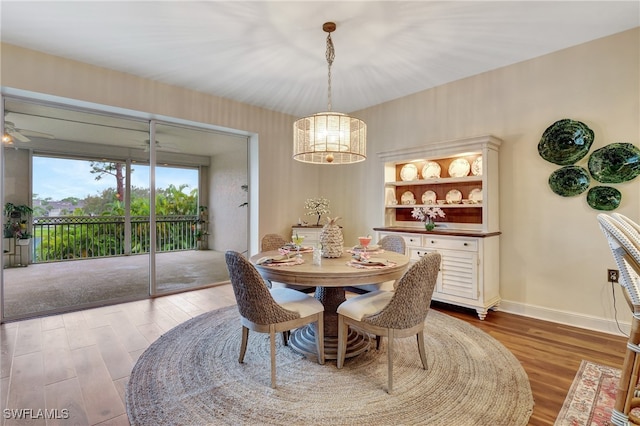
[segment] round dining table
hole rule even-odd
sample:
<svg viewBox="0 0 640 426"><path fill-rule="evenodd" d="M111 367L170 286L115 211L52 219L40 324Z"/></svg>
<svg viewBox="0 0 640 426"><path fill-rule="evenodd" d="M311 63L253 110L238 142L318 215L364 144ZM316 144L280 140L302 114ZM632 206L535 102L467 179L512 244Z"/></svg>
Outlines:
<svg viewBox="0 0 640 426"><path fill-rule="evenodd" d="M369 266L350 263L353 255L350 248L345 248L342 256L337 258L322 258L319 265L313 265L311 252L301 253L303 263L292 265L257 263L265 257L278 257L278 251L261 252L249 258L264 279L273 282L295 285L316 286L314 297L324 305L324 338L326 359L337 359L338 317L337 308L346 298L345 287L379 283L397 280L403 275L409 264L409 257L392 251L371 252L371 258L385 260L387 266ZM317 356L315 341L315 323L293 331L288 344L295 350L305 355ZM346 357L353 357L369 349L370 341L369 336L357 330L349 330Z"/></svg>

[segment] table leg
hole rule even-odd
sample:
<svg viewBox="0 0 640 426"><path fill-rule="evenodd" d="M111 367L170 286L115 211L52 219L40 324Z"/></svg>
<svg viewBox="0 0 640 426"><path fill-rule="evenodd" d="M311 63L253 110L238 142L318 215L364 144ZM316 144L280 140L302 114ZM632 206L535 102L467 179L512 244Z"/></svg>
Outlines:
<svg viewBox="0 0 640 426"><path fill-rule="evenodd" d="M346 300L344 288L340 287L316 287L315 298L321 302L325 308L324 315L324 335L325 359L337 359L338 329L338 318L337 309L340 304ZM293 349L307 356L317 357L315 341L315 336L316 324L312 324L296 330L292 332L289 344ZM368 335L364 333L350 328L347 343L347 348L346 357L348 358L356 356L369 349L370 345L370 339Z"/></svg>

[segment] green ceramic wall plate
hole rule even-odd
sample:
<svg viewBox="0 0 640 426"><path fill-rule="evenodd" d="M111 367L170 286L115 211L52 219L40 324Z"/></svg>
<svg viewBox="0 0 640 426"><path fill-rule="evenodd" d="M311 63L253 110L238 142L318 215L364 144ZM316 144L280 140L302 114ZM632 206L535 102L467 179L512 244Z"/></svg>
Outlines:
<svg viewBox="0 0 640 426"><path fill-rule="evenodd" d="M587 194L587 203L594 209L608 211L616 209L620 204L622 196L621 192L613 187L605 186L597 186L590 188Z"/></svg>
<svg viewBox="0 0 640 426"><path fill-rule="evenodd" d="M564 197L569 197L579 195L587 189L590 183L590 178L586 169L578 166L565 166L551 173L548 182L550 187L554 193Z"/></svg>
<svg viewBox="0 0 640 426"><path fill-rule="evenodd" d="M538 151L540 156L544 159L552 163L560 165L569 165L574 164L579 160L586 156L594 140L594 133L588 126L581 122L568 119L562 119L549 126L544 132L538 145Z"/></svg>
<svg viewBox="0 0 640 426"><path fill-rule="evenodd" d="M619 183L632 180L640 174L640 149L631 143L613 143L594 151L589 158L588 167L592 177L599 182L604 183Z"/></svg>

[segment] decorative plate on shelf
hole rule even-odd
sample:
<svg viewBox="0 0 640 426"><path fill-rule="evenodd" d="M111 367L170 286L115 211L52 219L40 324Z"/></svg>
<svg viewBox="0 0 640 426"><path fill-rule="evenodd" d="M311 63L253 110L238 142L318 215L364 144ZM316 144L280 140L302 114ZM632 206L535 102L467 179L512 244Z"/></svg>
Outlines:
<svg viewBox="0 0 640 426"><path fill-rule="evenodd" d="M478 176L482 175L482 156L478 156L473 162L471 166L471 171L474 176Z"/></svg>
<svg viewBox="0 0 640 426"><path fill-rule="evenodd" d="M422 178L424 179L435 178L440 178L441 172L441 167L438 162L432 161L428 161L422 169Z"/></svg>
<svg viewBox="0 0 640 426"><path fill-rule="evenodd" d="M423 204L436 204L436 202L437 196L435 192L431 190L427 190L422 194L422 198L421 199Z"/></svg>
<svg viewBox="0 0 640 426"><path fill-rule="evenodd" d="M467 176L471 168L470 164L465 158L459 158L451 162L448 169L449 175L452 177L462 177Z"/></svg>
<svg viewBox="0 0 640 426"><path fill-rule="evenodd" d="M410 191L406 191L402 194L401 199L401 204L405 205L409 205L417 203L416 202L414 194Z"/></svg>
<svg viewBox="0 0 640 426"><path fill-rule="evenodd" d="M449 191L446 195L446 202L449 204L457 204L461 203L462 199L462 193L458 190L454 189Z"/></svg>
<svg viewBox="0 0 640 426"><path fill-rule="evenodd" d="M470 192L468 197L471 202L476 203L481 203L483 199L482 190L479 188L475 188L470 191Z"/></svg>
<svg viewBox="0 0 640 426"><path fill-rule="evenodd" d="M402 168L400 172L400 176L403 182L404 181L412 181L416 179L417 179L418 174L418 170L415 164L407 164L402 167Z"/></svg>

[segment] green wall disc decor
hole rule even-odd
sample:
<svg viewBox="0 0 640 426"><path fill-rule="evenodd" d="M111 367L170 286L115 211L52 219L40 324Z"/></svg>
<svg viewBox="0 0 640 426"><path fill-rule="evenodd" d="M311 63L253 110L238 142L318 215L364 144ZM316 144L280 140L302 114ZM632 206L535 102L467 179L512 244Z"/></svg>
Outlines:
<svg viewBox="0 0 640 426"><path fill-rule="evenodd" d="M540 156L544 159L552 163L560 165L570 165L575 163L587 155L594 140L594 133L588 126L581 122L568 119L562 119L554 123L545 130L538 145L538 151Z"/></svg>
<svg viewBox="0 0 640 426"><path fill-rule="evenodd" d="M621 192L613 187L605 186L597 186L590 188L587 194L587 203L594 209L608 211L616 209L620 204L622 196Z"/></svg>
<svg viewBox="0 0 640 426"><path fill-rule="evenodd" d="M620 183L632 180L640 174L640 149L631 143L612 143L594 151L589 158L588 167L592 177L599 182L604 183Z"/></svg>
<svg viewBox="0 0 640 426"><path fill-rule="evenodd" d="M578 195L585 191L589 187L590 181L589 175L586 169L582 167L569 165L558 169L551 174L548 181L550 187L554 193L564 197L570 197Z"/></svg>

